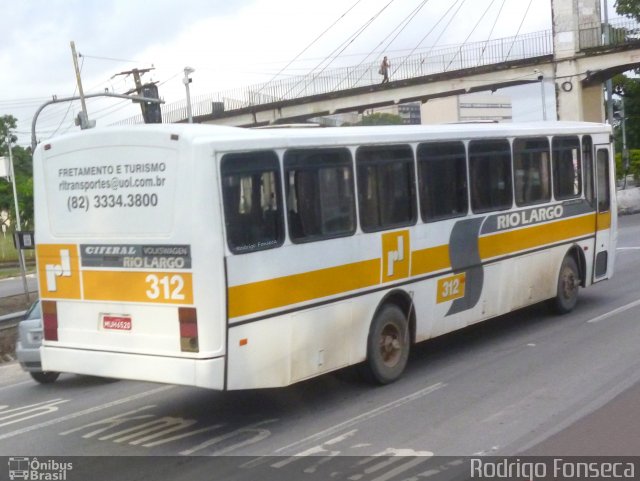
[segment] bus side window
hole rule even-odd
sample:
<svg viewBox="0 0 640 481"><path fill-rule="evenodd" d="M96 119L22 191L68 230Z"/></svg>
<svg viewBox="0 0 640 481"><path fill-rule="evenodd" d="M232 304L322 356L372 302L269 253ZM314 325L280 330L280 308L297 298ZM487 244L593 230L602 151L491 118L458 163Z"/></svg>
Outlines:
<svg viewBox="0 0 640 481"><path fill-rule="evenodd" d="M468 208L466 161L465 145L461 142L437 142L418 145L418 171L421 212L423 221L428 222L466 215Z"/></svg>
<svg viewBox="0 0 640 481"><path fill-rule="evenodd" d="M582 157L583 163L584 185L584 193L586 201L595 208L594 181L593 149L593 142L591 136L585 135L582 139Z"/></svg>
<svg viewBox="0 0 640 481"><path fill-rule="evenodd" d="M575 198L580 196L582 190L581 167L581 153L580 142L577 136L569 137L554 137L552 142L553 160L554 188L554 192L556 200L561 200Z"/></svg>
<svg viewBox="0 0 640 481"><path fill-rule="evenodd" d="M512 205L511 156L511 149L507 139L491 139L489 140L472 140L469 144L469 159L472 208L474 212L484 212L509 209Z"/></svg>
<svg viewBox="0 0 640 481"><path fill-rule="evenodd" d="M366 146L358 149L356 155L358 183L358 196L362 231L369 232L412 225L417 221L417 211L415 195L415 186L414 161L412 149L406 145Z"/></svg>
<svg viewBox="0 0 640 481"><path fill-rule="evenodd" d="M550 159L549 142L547 138L517 138L513 144L513 158L515 183L514 187L516 204L522 206L550 201Z"/></svg>
<svg viewBox="0 0 640 481"><path fill-rule="evenodd" d="M597 165L598 201L598 212L608 212L610 209L610 197L611 195L609 185L609 158L608 151L604 149L599 149L597 152Z"/></svg>
<svg viewBox="0 0 640 481"><path fill-rule="evenodd" d="M284 158L287 207L290 239L294 242L304 242L351 235L356 231L355 198L351 155L347 149L293 149L286 152Z"/></svg>
<svg viewBox="0 0 640 481"><path fill-rule="evenodd" d="M284 237L279 167L278 158L273 151L235 154L226 154L221 160L221 176L227 243L232 252L238 254L276 247L282 244Z"/></svg>

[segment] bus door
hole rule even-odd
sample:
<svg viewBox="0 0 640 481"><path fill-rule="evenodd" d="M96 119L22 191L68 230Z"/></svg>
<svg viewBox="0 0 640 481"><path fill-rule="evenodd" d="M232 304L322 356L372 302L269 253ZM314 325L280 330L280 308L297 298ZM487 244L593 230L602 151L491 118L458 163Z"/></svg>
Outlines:
<svg viewBox="0 0 640 481"><path fill-rule="evenodd" d="M612 241L611 234L612 219L611 198L610 178L611 174L610 169L610 162L611 150L609 144L595 145L596 153L595 171L596 173L596 206L597 210L596 221L596 233L594 258L593 283L607 278L608 266L613 259L609 252Z"/></svg>

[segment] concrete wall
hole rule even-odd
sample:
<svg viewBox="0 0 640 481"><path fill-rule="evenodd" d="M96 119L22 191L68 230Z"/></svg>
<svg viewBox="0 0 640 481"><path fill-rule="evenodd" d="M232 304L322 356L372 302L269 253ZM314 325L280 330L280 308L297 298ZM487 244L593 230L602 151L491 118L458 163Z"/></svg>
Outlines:
<svg viewBox="0 0 640 481"><path fill-rule="evenodd" d="M600 22L600 0L552 0L552 7L556 88L557 115L559 120L574 120L600 122L604 122L604 98L602 85L598 84L583 88L582 81L586 75L583 64L580 60L580 45L578 29L584 26L597 26Z"/></svg>

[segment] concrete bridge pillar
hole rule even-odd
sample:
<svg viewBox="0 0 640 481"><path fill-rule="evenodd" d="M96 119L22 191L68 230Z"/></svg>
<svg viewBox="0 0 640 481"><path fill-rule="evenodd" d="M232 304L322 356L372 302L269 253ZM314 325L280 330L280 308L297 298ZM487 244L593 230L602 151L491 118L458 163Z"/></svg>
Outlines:
<svg viewBox="0 0 640 481"><path fill-rule="evenodd" d="M591 37L600 37L601 31L600 0L551 0L553 24L554 62L556 93L557 116L559 120L574 120L600 122L604 122L604 98L602 84L583 86L582 80L586 77L586 73L581 71L579 67L581 54L581 41L592 41Z"/></svg>

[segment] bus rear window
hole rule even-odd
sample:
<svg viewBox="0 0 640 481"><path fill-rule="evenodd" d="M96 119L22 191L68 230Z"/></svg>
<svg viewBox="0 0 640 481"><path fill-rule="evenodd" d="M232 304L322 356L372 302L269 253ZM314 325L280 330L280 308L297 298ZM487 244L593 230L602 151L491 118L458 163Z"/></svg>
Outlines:
<svg viewBox="0 0 640 481"><path fill-rule="evenodd" d="M222 188L227 239L228 246L232 252L238 254L273 248L282 245L284 238L279 166L278 159L274 152L266 151L224 155L221 162Z"/></svg>

